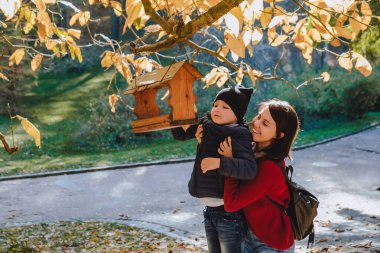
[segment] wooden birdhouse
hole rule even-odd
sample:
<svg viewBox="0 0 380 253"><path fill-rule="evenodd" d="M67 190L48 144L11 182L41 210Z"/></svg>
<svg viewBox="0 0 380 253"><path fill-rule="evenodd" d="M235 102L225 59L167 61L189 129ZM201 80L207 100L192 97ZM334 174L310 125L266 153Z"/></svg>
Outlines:
<svg viewBox="0 0 380 253"><path fill-rule="evenodd" d="M202 76L195 67L186 61L182 61L143 75L137 77L132 83L131 87L126 90L124 94L133 94L135 98L135 103L134 113L139 119L132 122L133 132L139 133L165 129L184 125L195 124L198 122L195 104L196 97L193 91L193 83ZM159 89L168 87L169 95L167 102L171 110L171 114L161 114L160 109L156 103L156 95Z"/></svg>

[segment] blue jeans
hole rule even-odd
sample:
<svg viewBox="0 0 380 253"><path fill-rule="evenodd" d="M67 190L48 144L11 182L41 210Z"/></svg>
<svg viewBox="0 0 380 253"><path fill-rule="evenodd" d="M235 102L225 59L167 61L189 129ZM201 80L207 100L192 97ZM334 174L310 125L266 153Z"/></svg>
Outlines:
<svg viewBox="0 0 380 253"><path fill-rule="evenodd" d="M242 253L244 239L246 232L246 224L244 216L242 211L232 212L227 212L224 210L224 206L214 207L208 207L206 206L204 210L204 222L209 253Z"/></svg>
<svg viewBox="0 0 380 253"><path fill-rule="evenodd" d="M260 241L253 232L249 228L245 241L245 246L244 253L280 253L278 252L285 253L294 253L295 249L295 245L291 246L289 249L285 250L279 250L272 248L266 244Z"/></svg>

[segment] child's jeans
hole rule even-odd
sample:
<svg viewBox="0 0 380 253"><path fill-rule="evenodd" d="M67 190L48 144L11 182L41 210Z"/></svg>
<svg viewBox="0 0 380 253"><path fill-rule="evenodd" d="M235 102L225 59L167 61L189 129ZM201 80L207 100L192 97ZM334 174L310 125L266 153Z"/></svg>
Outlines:
<svg viewBox="0 0 380 253"><path fill-rule="evenodd" d="M295 249L295 245L291 246L289 249L285 250L279 250L272 248L266 244L260 241L253 232L252 232L250 228L248 232L247 231L247 236L245 240L245 246L244 253L290 253L294 253Z"/></svg>
<svg viewBox="0 0 380 253"><path fill-rule="evenodd" d="M228 212L224 210L224 206L214 207L208 207L206 206L204 210L204 221L209 253L242 253L244 239L246 232L246 224L243 213L242 211L232 212Z"/></svg>

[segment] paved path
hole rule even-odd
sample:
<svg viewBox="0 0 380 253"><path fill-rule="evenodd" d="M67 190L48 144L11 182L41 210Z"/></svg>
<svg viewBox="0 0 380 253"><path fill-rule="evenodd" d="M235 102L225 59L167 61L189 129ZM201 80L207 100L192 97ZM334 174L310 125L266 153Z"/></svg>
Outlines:
<svg viewBox="0 0 380 253"><path fill-rule="evenodd" d="M107 171L0 182L0 226L12 226L24 223L34 223L73 219L118 220L122 214L129 218L126 223L163 232L173 236L185 237L204 246L204 237L202 212L203 206L187 193L187 184L192 168L192 162L176 164L151 166L122 170ZM380 191L375 189L380 188L380 128L378 127L355 135L322 145L294 152L295 181L316 193L321 202L317 224L317 240L321 241L318 245L338 244L355 246L362 248L371 241L374 248L380 247ZM299 249L304 246L304 242L296 243Z"/></svg>

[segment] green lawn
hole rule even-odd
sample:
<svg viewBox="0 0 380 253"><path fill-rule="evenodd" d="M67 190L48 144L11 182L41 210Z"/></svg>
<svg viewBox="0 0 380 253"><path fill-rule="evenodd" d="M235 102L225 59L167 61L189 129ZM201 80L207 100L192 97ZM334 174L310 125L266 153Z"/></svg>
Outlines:
<svg viewBox="0 0 380 253"><path fill-rule="evenodd" d="M76 145L80 142L76 134L80 131L83 124L88 123L91 117L98 115L100 119L90 123L89 128L96 127L94 124L101 122L102 118L111 115L108 106L108 95L112 93L107 91L110 74L105 74L103 70L95 69L96 70L79 75L56 76L47 74L40 75L38 81L39 85L33 88L21 102L27 107L26 112L22 116L26 117L37 126L41 133L42 149L36 148L33 141L23 130L17 120L13 120L15 145L19 147L17 154L9 155L4 151L0 153L0 176L5 176L40 172L128 163L134 162L163 160L187 157L193 157L196 145L195 140L180 142L173 140L168 132L163 134L156 138L136 137L128 129L123 131L130 135L131 141L118 146L107 146L110 133L118 131L101 132L97 137L102 141L90 147L80 148ZM296 141L297 146L319 141L344 134L350 133L380 122L380 112L367 114L365 118L352 122L342 123L337 119L324 120L322 128L300 132L299 136ZM13 143L9 128L9 118L0 115L0 131L5 134L8 142ZM99 112L93 110L94 106L101 103L105 104L104 110ZM124 116L120 112L118 116ZM98 129L102 130L102 126Z"/></svg>

